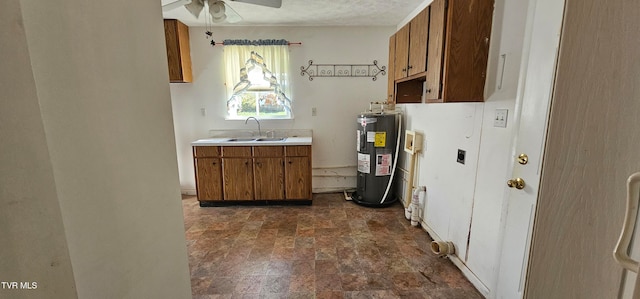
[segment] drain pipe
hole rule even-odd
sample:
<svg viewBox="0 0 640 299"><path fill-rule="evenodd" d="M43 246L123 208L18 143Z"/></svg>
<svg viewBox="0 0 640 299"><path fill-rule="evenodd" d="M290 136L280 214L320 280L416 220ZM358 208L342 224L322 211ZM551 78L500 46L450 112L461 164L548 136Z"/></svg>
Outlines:
<svg viewBox="0 0 640 299"><path fill-rule="evenodd" d="M387 186L384 194L381 201L380 200L380 204L383 204L387 198L391 185L394 179L399 153L399 149L401 137L402 127L402 114L396 111L398 115L398 129L396 146L395 153L394 161L390 179Z"/></svg>
<svg viewBox="0 0 640 299"><path fill-rule="evenodd" d="M411 210L411 225L415 227L419 225L421 219L419 211L420 207L420 196L419 196L421 192L426 192L426 187L424 186L419 186L415 188L414 189L413 196L410 208Z"/></svg>
<svg viewBox="0 0 640 299"><path fill-rule="evenodd" d="M405 217L407 220L411 220L412 210L412 200L411 193L413 187L414 189L413 183L414 179L415 163L415 154L413 153L409 153L410 157L409 178L407 182L407 188L405 193L406 195L405 213Z"/></svg>
<svg viewBox="0 0 640 299"><path fill-rule="evenodd" d="M431 248L432 252L440 257L456 253L455 252L455 247L453 243L454 242L446 241L432 241L431 244Z"/></svg>

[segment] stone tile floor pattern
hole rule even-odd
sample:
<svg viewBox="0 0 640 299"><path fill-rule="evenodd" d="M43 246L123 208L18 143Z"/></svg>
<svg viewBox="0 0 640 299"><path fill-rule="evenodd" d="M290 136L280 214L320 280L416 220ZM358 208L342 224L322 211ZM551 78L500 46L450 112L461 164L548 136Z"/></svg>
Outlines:
<svg viewBox="0 0 640 299"><path fill-rule="evenodd" d="M185 197L183 202L193 298L483 298L480 294L448 259L437 257L429 251L431 239L423 229L414 227L404 217L404 211L400 203L387 208L366 208L344 200L343 194L314 194L312 206L261 206L199 207L196 197Z"/></svg>

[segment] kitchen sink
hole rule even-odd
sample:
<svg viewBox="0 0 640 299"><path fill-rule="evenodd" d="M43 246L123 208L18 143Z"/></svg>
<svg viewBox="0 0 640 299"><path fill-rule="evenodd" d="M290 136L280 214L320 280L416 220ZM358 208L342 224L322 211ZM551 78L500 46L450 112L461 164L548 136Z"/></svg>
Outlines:
<svg viewBox="0 0 640 299"><path fill-rule="evenodd" d="M262 141L283 141L287 138L285 137L277 137L269 138L263 137L265 138L259 138L255 140L259 142Z"/></svg>
<svg viewBox="0 0 640 299"><path fill-rule="evenodd" d="M225 140L228 142L250 142L254 141L261 142L272 142L283 141L287 138L285 137L263 137L257 138L253 137L255 138L232 138Z"/></svg>

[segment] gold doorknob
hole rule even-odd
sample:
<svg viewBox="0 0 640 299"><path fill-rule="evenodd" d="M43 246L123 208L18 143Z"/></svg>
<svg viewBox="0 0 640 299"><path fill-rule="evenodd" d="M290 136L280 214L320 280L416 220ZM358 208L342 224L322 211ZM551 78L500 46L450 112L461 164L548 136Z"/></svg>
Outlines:
<svg viewBox="0 0 640 299"><path fill-rule="evenodd" d="M525 153L519 155L517 161L518 159L518 163L522 165L526 165L528 162L528 157Z"/></svg>
<svg viewBox="0 0 640 299"><path fill-rule="evenodd" d="M511 179L507 181L507 185L511 188L522 189L525 187L525 181L521 178L517 178L515 179Z"/></svg>

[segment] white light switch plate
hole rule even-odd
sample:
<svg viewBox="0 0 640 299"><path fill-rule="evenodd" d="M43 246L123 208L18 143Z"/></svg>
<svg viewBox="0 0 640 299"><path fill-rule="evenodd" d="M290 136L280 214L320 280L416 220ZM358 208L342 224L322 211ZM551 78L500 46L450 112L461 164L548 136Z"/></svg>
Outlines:
<svg viewBox="0 0 640 299"><path fill-rule="evenodd" d="M506 128L507 126L508 109L497 109L495 110L494 123L494 127L499 127Z"/></svg>

